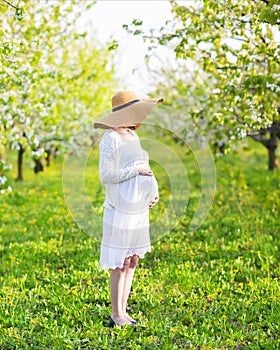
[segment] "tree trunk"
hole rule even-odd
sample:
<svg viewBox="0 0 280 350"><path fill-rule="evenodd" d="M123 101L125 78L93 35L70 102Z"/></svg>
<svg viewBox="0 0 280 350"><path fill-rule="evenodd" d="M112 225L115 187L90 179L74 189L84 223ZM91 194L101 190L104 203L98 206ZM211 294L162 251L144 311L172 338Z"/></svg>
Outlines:
<svg viewBox="0 0 280 350"><path fill-rule="evenodd" d="M53 158L55 159L57 156L59 150L58 147L55 147L53 153Z"/></svg>
<svg viewBox="0 0 280 350"><path fill-rule="evenodd" d="M33 159L35 163L34 172L35 174L41 172L39 171L44 171L44 168L42 163L40 159L35 159L34 157Z"/></svg>
<svg viewBox="0 0 280 350"><path fill-rule="evenodd" d="M267 146L269 159L268 162L268 164L269 170L273 170L277 168L278 168L278 161L277 157L276 152L278 145L278 139L276 134L275 133L271 133L270 136L270 138Z"/></svg>
<svg viewBox="0 0 280 350"><path fill-rule="evenodd" d="M51 149L47 149L46 152L47 153L46 162L47 167L51 166L50 165L50 161L51 162L54 156L54 151L50 148Z"/></svg>
<svg viewBox="0 0 280 350"><path fill-rule="evenodd" d="M258 134L250 134L250 135L255 141L260 142L265 146L268 151L268 168L269 170L273 170L278 168L278 161L276 153L276 151L278 147L278 140L280 137L280 123L278 122L273 122L273 124L269 127L265 129L261 129ZM267 133L269 133L269 138L266 138ZM280 114L280 106L278 110Z"/></svg>
<svg viewBox="0 0 280 350"><path fill-rule="evenodd" d="M18 175L16 179L16 181L23 181L23 155L25 151L25 150L21 144L19 144L20 148L18 151L18 156L17 165Z"/></svg>

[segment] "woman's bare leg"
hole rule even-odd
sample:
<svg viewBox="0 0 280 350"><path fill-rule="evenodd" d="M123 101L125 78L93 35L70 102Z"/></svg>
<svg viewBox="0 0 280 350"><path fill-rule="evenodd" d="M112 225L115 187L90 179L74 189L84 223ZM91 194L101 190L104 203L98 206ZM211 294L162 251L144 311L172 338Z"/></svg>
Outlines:
<svg viewBox="0 0 280 350"><path fill-rule="evenodd" d="M131 321L135 321L128 315L127 316L126 309L127 303L129 296L131 288L133 278L136 267L138 262L138 258L140 258L136 255L133 255L130 259L130 264L127 268L125 272L124 285L122 300L122 307L123 313L127 320L131 322Z"/></svg>
<svg viewBox="0 0 280 350"><path fill-rule="evenodd" d="M110 289L112 308L112 318L117 324L121 326L129 323L128 319L125 316L123 309L123 297L125 286L125 279L127 270L130 265L130 257L124 260L124 265L122 269L118 268L111 271L110 280Z"/></svg>

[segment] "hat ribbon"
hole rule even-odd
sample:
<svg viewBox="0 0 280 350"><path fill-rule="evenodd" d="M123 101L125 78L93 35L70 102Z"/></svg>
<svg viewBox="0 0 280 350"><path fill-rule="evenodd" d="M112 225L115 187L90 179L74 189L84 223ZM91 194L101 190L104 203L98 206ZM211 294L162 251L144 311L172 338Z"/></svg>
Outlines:
<svg viewBox="0 0 280 350"><path fill-rule="evenodd" d="M137 99L133 100L129 102L122 105L116 107L112 109L112 112L114 112L127 107L138 102L140 102L140 99Z"/></svg>

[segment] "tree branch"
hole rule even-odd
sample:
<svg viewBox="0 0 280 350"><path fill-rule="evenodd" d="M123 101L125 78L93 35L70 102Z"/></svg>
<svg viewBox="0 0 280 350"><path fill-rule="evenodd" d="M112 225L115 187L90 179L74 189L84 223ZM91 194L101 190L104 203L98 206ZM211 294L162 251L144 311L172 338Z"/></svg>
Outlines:
<svg viewBox="0 0 280 350"><path fill-rule="evenodd" d="M278 134L280 131L280 122L274 122L272 125L266 128L262 128L258 131L260 132L259 134L249 133L248 136L252 137L255 141L260 142L266 147L269 147L271 144L270 140L265 138L265 135L267 132L271 134L275 134L277 138L278 136L279 138Z"/></svg>
<svg viewBox="0 0 280 350"><path fill-rule="evenodd" d="M255 141L260 142L266 147L268 147L268 143L269 144L267 139L261 135L252 134L248 134L248 136L252 137Z"/></svg>
<svg viewBox="0 0 280 350"><path fill-rule="evenodd" d="M49 137L51 138L46 138L41 140L41 144L42 142L43 144L51 141L59 141L61 142L65 140L61 137Z"/></svg>
<svg viewBox="0 0 280 350"><path fill-rule="evenodd" d="M3 1L10 6L17 10L17 7L12 4L8 1L6 0L1 0Z"/></svg>
<svg viewBox="0 0 280 350"><path fill-rule="evenodd" d="M268 5L269 5L269 0L260 0L263 2Z"/></svg>
<svg viewBox="0 0 280 350"><path fill-rule="evenodd" d="M84 73L84 68L81 72L67 79L67 81L70 81L75 80L82 76Z"/></svg>
<svg viewBox="0 0 280 350"><path fill-rule="evenodd" d="M236 65L229 66L231 65L227 66L220 66L216 68L222 70L233 69L235 70L240 68L242 69L243 68Z"/></svg>
<svg viewBox="0 0 280 350"><path fill-rule="evenodd" d="M241 38L233 37L228 37L231 39L237 40L238 41L247 42L247 40Z"/></svg>

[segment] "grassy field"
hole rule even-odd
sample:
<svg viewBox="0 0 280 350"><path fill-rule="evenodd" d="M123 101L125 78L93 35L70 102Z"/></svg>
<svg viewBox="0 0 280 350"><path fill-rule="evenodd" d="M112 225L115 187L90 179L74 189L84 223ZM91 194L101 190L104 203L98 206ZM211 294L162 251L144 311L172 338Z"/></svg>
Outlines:
<svg viewBox="0 0 280 350"><path fill-rule="evenodd" d="M151 253L141 260L137 270L129 303L133 317L138 320L136 332L130 327L112 329L108 327L110 308L108 273L99 269L99 241L85 234L73 220L64 200L61 176L63 157L59 156L45 172L35 176L26 163L24 183L14 183L14 192L0 199L1 233L0 320L0 348L4 350L13 349L167 349L280 349L280 214L280 188L279 171L271 172L267 171L267 158L265 149L256 144L251 144L253 148L232 153L217 161L217 188L215 200L207 219L198 230L191 232L187 229L189 218L195 210L196 185L199 181L197 174L191 172L184 150L174 144L174 149L185 160L191 180L190 203L187 214L172 231L154 245ZM93 204L99 212L102 206L103 194L97 178L97 158L94 152L89 165L92 177L87 178ZM159 167L155 170L159 181L162 204L151 215L152 221L164 206L169 189L168 180Z"/></svg>

